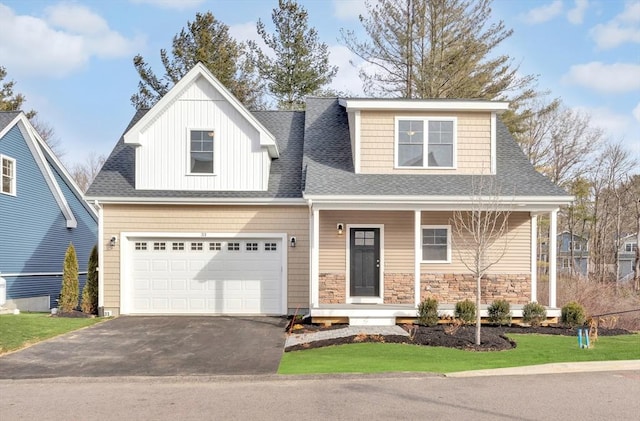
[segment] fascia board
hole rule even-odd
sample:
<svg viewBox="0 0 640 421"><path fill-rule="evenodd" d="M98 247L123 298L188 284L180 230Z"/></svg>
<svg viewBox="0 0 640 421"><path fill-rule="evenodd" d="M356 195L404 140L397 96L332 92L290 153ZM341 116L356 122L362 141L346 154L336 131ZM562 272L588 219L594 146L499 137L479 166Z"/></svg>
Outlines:
<svg viewBox="0 0 640 421"><path fill-rule="evenodd" d="M339 104L347 109L347 112L361 110L420 111L476 111L499 112L508 110L509 103L505 101L465 101L421 100L417 99L409 100L381 100L377 99L373 100L363 99L339 99Z"/></svg>
<svg viewBox="0 0 640 421"><path fill-rule="evenodd" d="M141 135L147 125L156 118L192 83L196 81L198 77L204 77L243 117L249 121L260 134L260 145L267 148L271 158L279 158L279 153L278 148L275 140L275 136L268 131L225 86L219 82L203 64L197 63L187 74L170 89L168 93L161 98L131 129L124 134L124 143L138 146L142 145Z"/></svg>
<svg viewBox="0 0 640 421"><path fill-rule="evenodd" d="M92 202L97 201L102 204L155 204L159 205L168 204L193 205L232 205L281 206L307 206L307 201L301 198L293 199L277 199L267 198L263 199L249 198L245 199L241 198L234 199L228 198L184 198L170 197L164 198L152 197L148 198L134 197L115 197L93 196L88 196L87 200Z"/></svg>
<svg viewBox="0 0 640 421"><path fill-rule="evenodd" d="M312 201L314 205L333 205L346 204L377 205L408 206L412 209L427 206L451 209L458 207L467 209L472 205L477 204L479 199L471 197L467 196L431 196L427 197L423 196L326 196L304 195L305 199ZM532 208L549 207L554 208L561 206L570 204L574 198L573 196L522 196L516 197L504 196L499 198L491 197L485 197L480 199L484 203L492 203L496 202L502 205L507 205L513 208Z"/></svg>

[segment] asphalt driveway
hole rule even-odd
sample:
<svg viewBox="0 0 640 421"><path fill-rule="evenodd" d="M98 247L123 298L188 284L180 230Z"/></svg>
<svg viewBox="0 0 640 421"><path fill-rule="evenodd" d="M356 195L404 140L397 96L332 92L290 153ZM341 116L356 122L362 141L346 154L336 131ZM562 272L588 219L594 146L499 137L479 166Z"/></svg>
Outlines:
<svg viewBox="0 0 640 421"><path fill-rule="evenodd" d="M239 374L267 374L276 372L283 352L286 319L274 317L195 317L187 316L165 317L120 317L40 343L26 349L0 357L0 379L18 379L68 377L146 376L173 376Z"/></svg>

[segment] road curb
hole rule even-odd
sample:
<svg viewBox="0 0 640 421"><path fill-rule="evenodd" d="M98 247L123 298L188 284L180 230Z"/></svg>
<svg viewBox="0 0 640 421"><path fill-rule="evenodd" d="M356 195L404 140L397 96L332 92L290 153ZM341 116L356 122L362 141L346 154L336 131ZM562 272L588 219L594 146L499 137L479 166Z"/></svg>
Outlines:
<svg viewBox="0 0 640 421"><path fill-rule="evenodd" d="M636 370L640 371L640 360L623 360L621 361L600 361L578 362L556 363L545 364L530 366L490 369L476 370L449 373L445 374L445 377L459 378L468 377L497 376L520 375L556 374L565 373L591 372L606 371L625 371Z"/></svg>

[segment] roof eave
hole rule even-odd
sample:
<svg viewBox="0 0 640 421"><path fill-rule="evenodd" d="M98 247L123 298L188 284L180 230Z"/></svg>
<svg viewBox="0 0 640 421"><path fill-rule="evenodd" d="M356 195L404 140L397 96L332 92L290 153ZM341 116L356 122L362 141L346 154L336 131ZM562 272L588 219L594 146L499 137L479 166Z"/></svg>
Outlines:
<svg viewBox="0 0 640 421"><path fill-rule="evenodd" d="M391 100L369 99L356 99L340 98L338 101L341 106L345 107L348 112L366 110L412 111L464 111L487 112L503 112L508 110L509 103L505 101L463 100L448 101L444 100L412 99L401 100L395 99Z"/></svg>

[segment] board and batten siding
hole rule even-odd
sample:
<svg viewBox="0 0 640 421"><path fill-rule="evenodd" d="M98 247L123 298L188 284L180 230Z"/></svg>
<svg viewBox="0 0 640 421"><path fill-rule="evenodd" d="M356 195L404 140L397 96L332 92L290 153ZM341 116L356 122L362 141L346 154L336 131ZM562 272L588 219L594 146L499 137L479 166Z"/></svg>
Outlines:
<svg viewBox="0 0 640 421"><path fill-rule="evenodd" d="M360 163L361 173L378 174L479 174L490 172L491 164L491 113L485 112L443 112L361 111ZM457 117L457 142L455 148L457 163L457 169L439 169L435 168L423 169L395 168L395 117Z"/></svg>
<svg viewBox="0 0 640 421"><path fill-rule="evenodd" d="M229 103L209 84L203 78L198 78L195 82L188 86L182 94L145 127L141 129L142 146L136 148L136 188L140 190L184 190L265 191L268 187L268 176L271 162L266 149L260 146L259 132ZM214 130L214 175L189 175L189 131L191 130Z"/></svg>
<svg viewBox="0 0 640 421"><path fill-rule="evenodd" d="M352 224L365 225L384 225L384 250L380 249L384 260L384 271L391 273L413 273L413 212L393 211L320 211L320 219L319 228L320 234L319 273L346 273L346 243L349 237L348 225ZM345 229L342 235L338 234L336 229L337 223L343 223Z"/></svg>
<svg viewBox="0 0 640 421"><path fill-rule="evenodd" d="M287 233L289 238L294 235L297 240L295 249L287 244L282 245L287 248L288 264L287 305L289 309L298 307L307 308L309 304L309 217L307 206L232 206L196 205L192 206L162 205L125 205L105 204L103 208L104 222L104 308L117 310L120 306L120 241L112 248L108 245L109 239L114 235L121 239L121 232L204 233Z"/></svg>
<svg viewBox="0 0 640 421"><path fill-rule="evenodd" d="M97 241L97 223L78 197L74 194L54 168L47 163L78 223L77 228L67 228L67 222L36 161L19 128L15 125L0 141L0 154L6 155L16 160L16 196L0 194L0 273L9 274L26 274L61 273L67 247L72 242L77 254L79 272L86 272L90 251ZM7 284L7 299L17 299L35 297L50 296L50 306L55 306L61 287L61 275L38 275L36 276L6 276ZM80 292L84 284L85 276L80 276Z"/></svg>
<svg viewBox="0 0 640 421"><path fill-rule="evenodd" d="M530 214L526 212L515 212L510 214L508 223L507 246L509 251L487 272L491 274L515 274L530 273L531 263L531 235ZM451 263L421 263L421 273L469 273L456 250L454 239L451 254ZM422 212L422 225L452 225L453 212ZM504 246L504 242L497 241L495 250ZM454 233L453 225L451 226L453 239Z"/></svg>

